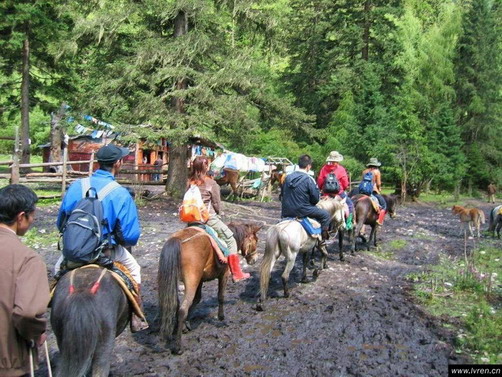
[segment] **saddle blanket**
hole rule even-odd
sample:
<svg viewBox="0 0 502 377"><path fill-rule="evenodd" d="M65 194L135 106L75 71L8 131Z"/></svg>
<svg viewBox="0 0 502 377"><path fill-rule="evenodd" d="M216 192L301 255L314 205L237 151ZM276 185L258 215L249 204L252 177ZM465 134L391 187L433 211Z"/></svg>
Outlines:
<svg viewBox="0 0 502 377"><path fill-rule="evenodd" d="M194 237L204 235L208 236L212 246L220 262L225 264L228 263L227 258L229 254L229 250L227 246L224 241L218 238L216 231L208 225L196 223L190 223L187 228L195 230L197 233L187 238L182 240L183 243L186 242ZM173 236L179 236L177 231Z"/></svg>
<svg viewBox="0 0 502 377"><path fill-rule="evenodd" d="M320 223L314 219L306 217L302 218L284 218L280 221L290 221L294 220L299 222L310 237L320 239L322 231Z"/></svg>

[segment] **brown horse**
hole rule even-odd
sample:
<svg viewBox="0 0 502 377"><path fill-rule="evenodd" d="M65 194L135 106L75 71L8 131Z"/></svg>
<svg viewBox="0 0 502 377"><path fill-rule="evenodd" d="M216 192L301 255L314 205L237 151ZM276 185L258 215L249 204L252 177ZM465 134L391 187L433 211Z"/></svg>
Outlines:
<svg viewBox="0 0 502 377"><path fill-rule="evenodd" d="M375 247L377 247L377 225L378 215L372 204L369 196L359 194L351 198L353 199L355 208L354 226L349 234L349 238L351 241L351 252L353 253L356 248L356 243L357 237L361 237L363 240L368 251L370 249L370 245L372 240ZM387 205L387 210L391 218L396 217L397 196L393 195L382 195ZM368 240L366 240L364 236L360 235L363 225L371 225L371 232Z"/></svg>
<svg viewBox="0 0 502 377"><path fill-rule="evenodd" d="M235 200L239 197L239 189L240 181L239 183L240 176L238 170L225 168L222 176L215 179L216 182L221 186L228 184L231 186L231 193L227 197L227 199L231 198Z"/></svg>
<svg viewBox="0 0 502 377"><path fill-rule="evenodd" d="M229 274L228 265L220 262L214 251L208 235L188 227L171 236L166 242L161 253L158 274L159 302L161 329L161 337L165 339L173 335L174 339L173 354L179 354L183 352L181 340L181 335L187 319L201 299L201 293L203 282L218 279L218 319L224 320L224 295ZM257 259L257 233L262 227L250 224L228 224L237 242L238 249L250 265L254 264ZM178 294L178 285L179 280L183 281L185 287L184 296L180 306Z"/></svg>
<svg viewBox="0 0 502 377"><path fill-rule="evenodd" d="M73 376L78 377L85 376L88 371L92 371L92 377L105 377L109 375L110 362L112 358L115 339L125 328L130 318L130 305L122 289L113 277L103 267L95 268L90 267L74 270L73 277L71 272L67 273L59 280L52 299L51 322L52 328L56 336L60 354L60 360L57 369L57 377Z"/></svg>

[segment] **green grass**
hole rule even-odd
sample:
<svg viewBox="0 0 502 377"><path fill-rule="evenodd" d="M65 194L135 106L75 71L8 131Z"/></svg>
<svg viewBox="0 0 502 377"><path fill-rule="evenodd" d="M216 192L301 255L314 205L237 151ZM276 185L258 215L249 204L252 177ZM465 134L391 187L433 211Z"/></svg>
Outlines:
<svg viewBox="0 0 502 377"><path fill-rule="evenodd" d="M451 318L450 322L446 321L444 326L457 330L456 342L457 352L468 353L476 363L502 363L502 343L500 338L502 333L502 291L501 286L502 249L481 244L473 255L473 259L467 262L463 259L442 258L439 264L433 267L428 271L408 275L408 279L415 282L415 295L431 314L443 318Z"/></svg>
<svg viewBox="0 0 502 377"><path fill-rule="evenodd" d="M57 248L57 244L59 237L59 232L55 229L39 229L33 226L22 238L22 242L26 244L27 246L36 250L40 248L53 248L54 252L58 252Z"/></svg>

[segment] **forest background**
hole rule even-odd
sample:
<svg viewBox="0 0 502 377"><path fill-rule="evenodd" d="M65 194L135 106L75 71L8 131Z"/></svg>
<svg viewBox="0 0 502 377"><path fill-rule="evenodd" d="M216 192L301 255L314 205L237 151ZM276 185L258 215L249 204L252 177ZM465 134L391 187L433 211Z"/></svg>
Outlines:
<svg viewBox="0 0 502 377"><path fill-rule="evenodd" d="M493 182L502 188L502 0L72 0L5 0L0 3L0 137L13 137L16 125L21 130L22 162L28 162L32 153L41 153L37 146L51 140L51 123L71 134L76 123L86 124L81 114L90 114L116 126L124 141L142 138L155 144L162 136L172 142L166 189L176 196L184 189L186 174L186 142L194 133L216 140L233 150L249 155L289 157L295 161L302 152L312 154L318 170L331 150L337 150L345 156L344 165L357 178L370 156L383 162L384 180L401 188L473 193ZM12 141L0 140L0 153L12 153Z"/></svg>

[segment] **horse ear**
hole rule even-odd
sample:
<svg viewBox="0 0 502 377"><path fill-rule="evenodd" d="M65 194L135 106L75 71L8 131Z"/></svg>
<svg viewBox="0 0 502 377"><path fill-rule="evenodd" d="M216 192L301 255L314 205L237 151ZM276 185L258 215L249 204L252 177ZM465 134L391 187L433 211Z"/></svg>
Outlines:
<svg viewBox="0 0 502 377"><path fill-rule="evenodd" d="M252 228L252 232L255 234L262 229L263 225L253 225Z"/></svg>

